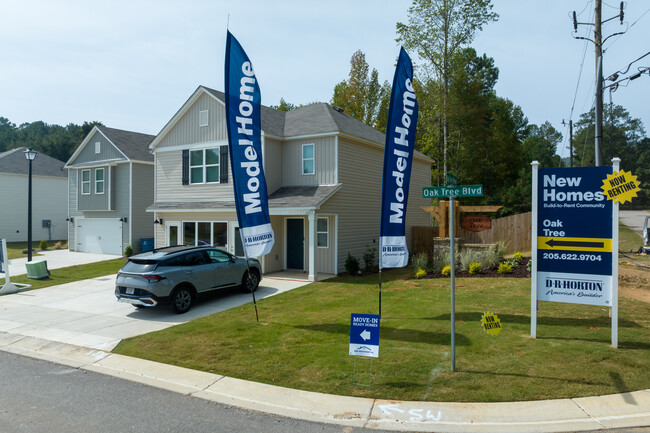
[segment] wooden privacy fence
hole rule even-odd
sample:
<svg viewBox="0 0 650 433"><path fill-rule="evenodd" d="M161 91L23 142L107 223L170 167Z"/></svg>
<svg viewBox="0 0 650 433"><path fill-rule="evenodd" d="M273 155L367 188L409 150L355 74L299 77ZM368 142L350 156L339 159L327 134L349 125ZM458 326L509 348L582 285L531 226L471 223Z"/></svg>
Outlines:
<svg viewBox="0 0 650 433"><path fill-rule="evenodd" d="M468 243L489 244L501 241L506 243L506 253L523 252L531 251L531 236L532 212L531 212L491 220L492 228L479 232L471 232L458 227L456 231L456 237L463 238L463 243ZM422 252L427 252L429 255L433 251L434 239L437 235L437 227L432 227L414 226L412 229L412 243L413 253Z"/></svg>

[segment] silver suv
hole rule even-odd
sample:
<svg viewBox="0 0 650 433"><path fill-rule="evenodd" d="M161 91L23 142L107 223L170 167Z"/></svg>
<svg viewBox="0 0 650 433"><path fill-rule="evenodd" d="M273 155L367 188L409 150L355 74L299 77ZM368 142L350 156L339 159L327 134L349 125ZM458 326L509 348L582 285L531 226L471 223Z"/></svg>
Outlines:
<svg viewBox="0 0 650 433"><path fill-rule="evenodd" d="M213 290L240 286L244 292L255 292L261 279L261 267L258 259L249 259L247 268L246 259L234 256L222 250L211 247L198 247L174 246L155 250L130 257L128 261L118 273L116 280L115 295L118 301L132 304L138 307L153 307L159 304L169 303L174 312L180 314L187 312L196 300L198 295Z"/></svg>

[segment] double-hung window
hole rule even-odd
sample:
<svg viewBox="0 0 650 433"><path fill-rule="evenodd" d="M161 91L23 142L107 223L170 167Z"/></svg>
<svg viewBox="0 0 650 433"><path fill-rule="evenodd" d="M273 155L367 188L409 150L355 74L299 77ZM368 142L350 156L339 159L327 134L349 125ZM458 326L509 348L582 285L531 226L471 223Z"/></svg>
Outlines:
<svg viewBox="0 0 650 433"><path fill-rule="evenodd" d="M320 248L329 248L329 218L317 218L317 246Z"/></svg>
<svg viewBox="0 0 650 433"><path fill-rule="evenodd" d="M190 179L190 184L215 183L220 183L220 150L219 146L214 148L211 148L195 150L191 150L189 159Z"/></svg>
<svg viewBox="0 0 650 433"><path fill-rule="evenodd" d="M90 177L90 170L86 169L87 170L81 170L81 194L84 195L89 195L90 193L90 186L91 182Z"/></svg>
<svg viewBox="0 0 650 433"><path fill-rule="evenodd" d="M104 194L104 168L97 168L99 169L95 169L95 194Z"/></svg>
<svg viewBox="0 0 650 433"><path fill-rule="evenodd" d="M315 165L314 144L302 144L302 175L313 175L315 172Z"/></svg>

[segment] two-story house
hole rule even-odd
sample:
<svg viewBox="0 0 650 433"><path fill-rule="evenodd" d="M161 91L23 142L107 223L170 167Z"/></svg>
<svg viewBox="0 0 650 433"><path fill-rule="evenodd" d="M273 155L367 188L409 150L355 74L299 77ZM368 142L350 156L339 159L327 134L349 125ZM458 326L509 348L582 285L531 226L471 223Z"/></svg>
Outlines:
<svg viewBox="0 0 650 433"><path fill-rule="evenodd" d="M152 215L146 212L146 208L153 202L153 190L154 170L153 157L148 147L155 136L100 126L95 126L83 140L65 165L68 170L68 190L69 250L87 252L121 255L129 244L135 252L140 252L142 243L140 239L152 239L154 234L154 221Z"/></svg>
<svg viewBox="0 0 650 433"><path fill-rule="evenodd" d="M271 252L261 259L264 273L285 270L305 271L309 280L317 280L317 273L336 274L343 271L348 252L360 259L367 248L378 248L382 166L385 138L383 134L327 104L319 103L284 112L262 106L261 118L263 159L269 197L269 210L275 235L275 245ZM155 195L153 205L148 208L157 221L155 237L156 247L192 243L216 245L238 255L242 252L235 207L228 151L224 97L222 92L200 86L167 124L150 145L155 161ZM422 186L430 186L430 171L431 159L416 151L414 158L406 221L408 241L412 225L430 225L430 218L419 206L430 206L430 201L422 198Z"/></svg>

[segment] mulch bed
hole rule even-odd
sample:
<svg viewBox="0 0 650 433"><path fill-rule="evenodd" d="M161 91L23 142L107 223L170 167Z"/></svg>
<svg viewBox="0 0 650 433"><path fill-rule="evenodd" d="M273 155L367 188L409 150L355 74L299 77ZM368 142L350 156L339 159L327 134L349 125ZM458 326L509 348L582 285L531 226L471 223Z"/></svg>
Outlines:
<svg viewBox="0 0 650 433"><path fill-rule="evenodd" d="M513 272L509 274L501 274L497 272L497 269L482 270L480 274L470 274L469 271L455 269L455 277L458 278L529 278L531 275L527 269L530 258L524 257L517 267L513 267ZM428 279L439 278L449 278L449 276L444 276L439 273L431 273L422 279L430 278ZM415 277L411 278L415 280Z"/></svg>

